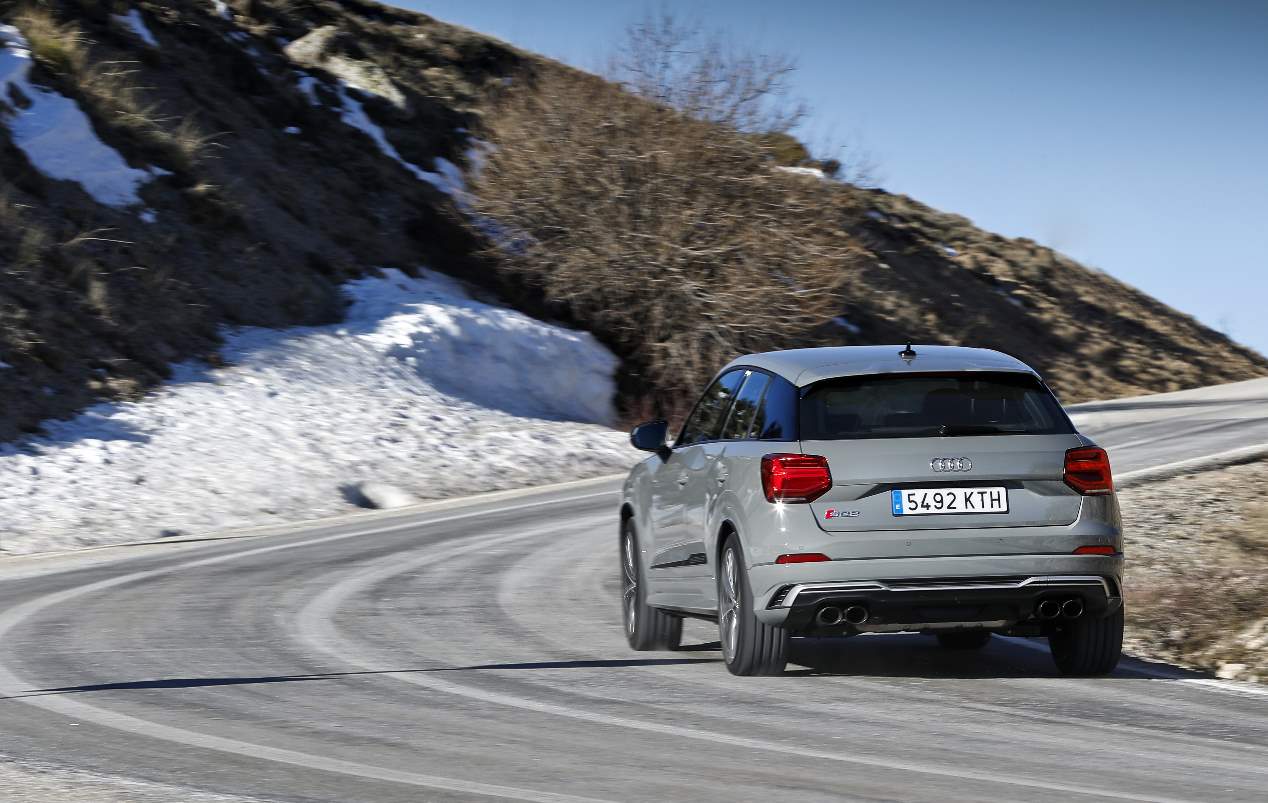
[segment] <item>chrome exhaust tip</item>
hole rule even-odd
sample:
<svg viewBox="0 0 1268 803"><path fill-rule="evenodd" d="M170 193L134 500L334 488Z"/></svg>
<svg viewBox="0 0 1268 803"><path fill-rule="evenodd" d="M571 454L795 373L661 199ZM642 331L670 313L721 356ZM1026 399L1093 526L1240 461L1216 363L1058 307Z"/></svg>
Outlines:
<svg viewBox="0 0 1268 803"><path fill-rule="evenodd" d="M1063 617L1071 619L1078 618L1084 613L1085 607L1081 599L1076 597L1065 601L1061 607L1061 613Z"/></svg>
<svg viewBox="0 0 1268 803"><path fill-rule="evenodd" d="M1044 599L1037 605L1036 612L1039 619L1050 620L1055 618L1061 614L1062 608L1062 603L1054 599Z"/></svg>
<svg viewBox="0 0 1268 803"><path fill-rule="evenodd" d="M842 612L840 608L833 606L825 606L816 614L816 621L823 626L834 626L840 624L843 620Z"/></svg>
<svg viewBox="0 0 1268 803"><path fill-rule="evenodd" d="M869 617L869 613L866 607L859 605L853 605L846 608L843 615L844 620L849 623L855 625L863 624Z"/></svg>

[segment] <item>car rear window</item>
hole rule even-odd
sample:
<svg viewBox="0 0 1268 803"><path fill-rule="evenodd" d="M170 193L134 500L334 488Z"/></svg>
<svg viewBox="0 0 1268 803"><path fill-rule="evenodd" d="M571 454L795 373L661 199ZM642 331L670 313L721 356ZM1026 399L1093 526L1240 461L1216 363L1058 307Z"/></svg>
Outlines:
<svg viewBox="0 0 1268 803"><path fill-rule="evenodd" d="M1015 373L960 373L884 375L842 378L816 384L803 397L800 407L801 439L808 440L1068 433L1075 431L1058 402L1048 389L1032 375Z"/></svg>

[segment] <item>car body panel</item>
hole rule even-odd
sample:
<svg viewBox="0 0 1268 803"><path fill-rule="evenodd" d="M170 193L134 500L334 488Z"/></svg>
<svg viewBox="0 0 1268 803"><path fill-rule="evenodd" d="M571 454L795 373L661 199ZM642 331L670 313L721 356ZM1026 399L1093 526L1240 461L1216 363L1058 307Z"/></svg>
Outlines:
<svg viewBox="0 0 1268 803"><path fill-rule="evenodd" d="M1062 482L1065 450L1087 445L1087 440L1075 434L813 441L802 442L805 453L827 456L834 484L830 491L810 504L820 528L833 532L888 530L995 528L1064 525L1073 522L1079 513L1081 496ZM938 515L897 516L892 513L890 490L908 488L968 487L999 486L1007 487L1008 513L950 513ZM935 471L930 463L938 457L963 458L969 470L949 472ZM847 514L827 516L827 510Z"/></svg>
<svg viewBox="0 0 1268 803"><path fill-rule="evenodd" d="M1114 494L1082 496L1062 482L1065 450L1094 444L1079 433L864 439L827 441L721 439L722 425L717 438L655 453L632 469L623 498L639 529L650 605L703 616L717 612L716 572L722 537L738 537L747 564L754 609L768 623L777 624L786 611L766 610L772 596L788 584L830 581L1070 574L1103 576L1115 588L1122 588L1122 528ZM1016 359L990 350L918 346L915 360L899 359L899 347L851 347L797 350L745 356L730 363L718 376L737 368L767 372L803 389L826 379L875 373L1005 371L1038 375ZM1008 489L1009 513L894 516L890 508L891 489L1004 485ZM760 477L763 455L801 452L827 456L834 481L830 491L808 504L767 502ZM933 472L930 461L937 457L968 458L971 471ZM780 554L821 553L828 561L777 565ZM1080 546L1112 547L1115 555L1073 555ZM826 517L828 509L856 514Z"/></svg>

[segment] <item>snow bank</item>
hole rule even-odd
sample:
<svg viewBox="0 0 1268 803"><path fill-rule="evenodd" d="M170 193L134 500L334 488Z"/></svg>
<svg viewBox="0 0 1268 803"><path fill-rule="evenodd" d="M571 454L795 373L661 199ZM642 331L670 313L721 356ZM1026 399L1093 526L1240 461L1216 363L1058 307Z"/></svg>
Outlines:
<svg viewBox="0 0 1268 803"><path fill-rule="evenodd" d="M454 281L432 275L417 280L391 270L384 275L349 284L352 305L343 324L284 330L245 328L230 334L222 353L232 367L214 370L193 362L176 367L174 379L142 402L98 405L70 421L48 423L48 436L0 447L0 538L6 551L36 551L302 519L354 510L345 489L373 482L394 486L413 498L426 499L574 478L624 469L638 458L623 434L596 424L611 423L615 358L587 334L551 326L515 312L472 300Z"/></svg>
<svg viewBox="0 0 1268 803"><path fill-rule="evenodd" d="M141 203L136 190L158 172L131 168L120 154L97 138L89 119L73 100L51 90L34 85L27 79L32 63L28 44L16 27L0 24L0 98L14 109L13 114L0 116L0 120L8 126L14 142L38 170L52 178L77 182L99 203L112 206L125 206ZM15 90L22 100L14 100Z"/></svg>

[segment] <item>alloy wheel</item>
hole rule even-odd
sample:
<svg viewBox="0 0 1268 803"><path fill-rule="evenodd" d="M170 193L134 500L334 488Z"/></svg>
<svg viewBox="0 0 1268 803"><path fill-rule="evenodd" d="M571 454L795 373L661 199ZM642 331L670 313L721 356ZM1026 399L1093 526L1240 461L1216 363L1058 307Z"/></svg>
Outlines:
<svg viewBox="0 0 1268 803"><path fill-rule="evenodd" d="M638 579L638 570L633 537L627 532L622 536L622 596L625 625L627 634L633 634L637 623L638 597L639 588Z"/></svg>
<svg viewBox="0 0 1268 803"><path fill-rule="evenodd" d="M739 569L735 551L728 548L724 553L723 559L719 623L720 627L720 635L724 656L728 662L732 661L736 653L739 633L740 598L739 583Z"/></svg>

